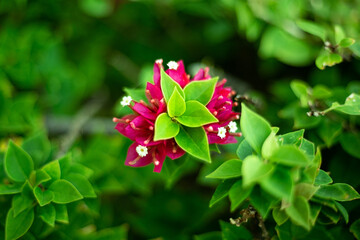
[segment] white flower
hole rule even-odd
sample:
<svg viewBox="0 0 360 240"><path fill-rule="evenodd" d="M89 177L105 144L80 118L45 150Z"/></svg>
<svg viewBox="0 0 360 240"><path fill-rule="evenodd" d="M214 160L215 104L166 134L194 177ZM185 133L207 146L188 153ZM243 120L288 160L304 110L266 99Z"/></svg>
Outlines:
<svg viewBox="0 0 360 240"><path fill-rule="evenodd" d="M171 69L177 70L178 66L179 66L177 62L173 61L171 61L167 64L170 70Z"/></svg>
<svg viewBox="0 0 360 240"><path fill-rule="evenodd" d="M139 144L136 148L136 151L140 157L144 157L148 154L148 150L147 147L140 145Z"/></svg>
<svg viewBox="0 0 360 240"><path fill-rule="evenodd" d="M119 103L123 106L127 106L130 105L130 104L132 100L131 96L125 96L121 99L123 100Z"/></svg>
<svg viewBox="0 0 360 240"><path fill-rule="evenodd" d="M232 121L228 124L229 130L229 132L234 133L236 132L238 128L237 127L236 122Z"/></svg>
<svg viewBox="0 0 360 240"><path fill-rule="evenodd" d="M219 129L218 127L218 132L217 136L218 136L222 139L226 137L226 128L224 127L220 127Z"/></svg>
<svg viewBox="0 0 360 240"><path fill-rule="evenodd" d="M163 63L163 59L158 59L154 62L159 65Z"/></svg>

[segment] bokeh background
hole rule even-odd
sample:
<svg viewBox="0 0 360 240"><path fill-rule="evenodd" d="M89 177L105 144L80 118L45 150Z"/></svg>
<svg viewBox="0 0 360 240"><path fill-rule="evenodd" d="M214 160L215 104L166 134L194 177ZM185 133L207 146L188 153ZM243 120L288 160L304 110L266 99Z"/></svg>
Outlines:
<svg viewBox="0 0 360 240"><path fill-rule="evenodd" d="M91 169L93 173L91 180L98 195L98 199L82 201L71 205L70 225L60 225L55 230L43 235L45 239L146 239L156 238L177 239L206 239L206 233L224 231L232 227L228 222L229 217L234 217L238 213L230 213L227 200L209 209L209 201L218 181L209 180L204 177L225 160L235 157L236 145L221 148L222 154L213 154L214 164L207 165L189 157L173 162L168 161L161 174L152 173L152 167L137 169L124 166L124 159L130 142L115 131L112 116L120 117L128 111L120 106L120 99L125 95L124 88L139 88L152 79L152 67L155 59L163 58L165 63L171 60L184 60L187 71L193 75L201 66L210 66L211 74L227 78L229 83L240 95L250 99L260 113L284 132L300 128L308 128L307 137L323 148L323 168L330 172L335 182L346 182L359 189L360 181L358 175L360 138L356 129L354 148L342 150L342 144L335 140L326 146L325 141L317 129L319 122L305 122L295 113L283 110L291 102L296 101L296 97L290 88L290 80L300 79L312 85L322 84L331 89L346 89L360 94L360 63L357 57L360 53L360 44L354 44L351 54L344 52L344 63L320 71L315 65L315 59L325 45L320 39L301 30L296 24L297 19L305 19L321 23L329 29L338 24L342 26L347 36L359 40L360 1L348 1L322 0L315 1L285 0L242 1L238 0L77 0L1 0L0 5L0 114L1 160L10 138L19 144L29 141L38 146L39 151L31 152L39 166L70 151L75 159ZM360 215L357 202L345 205L352 216ZM3 236L4 221L6 212L0 212L0 235ZM9 206L9 202L0 196L0 207ZM247 234L238 229L237 236ZM360 121L354 118L354 125Z"/></svg>

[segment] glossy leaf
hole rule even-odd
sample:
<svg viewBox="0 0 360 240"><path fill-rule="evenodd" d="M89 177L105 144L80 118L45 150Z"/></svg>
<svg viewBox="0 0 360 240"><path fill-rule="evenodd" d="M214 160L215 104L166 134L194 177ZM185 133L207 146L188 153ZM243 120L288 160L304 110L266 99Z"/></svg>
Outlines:
<svg viewBox="0 0 360 240"><path fill-rule="evenodd" d="M182 97L185 98L184 93L180 85L176 82L162 69L161 70L161 79L160 83L161 85L161 89L166 102L167 104L169 100L175 88L176 88Z"/></svg>
<svg viewBox="0 0 360 240"><path fill-rule="evenodd" d="M8 148L5 156L5 160L4 162L6 174L8 175L10 179L16 182L25 182L29 177L31 173L34 169L34 165L32 160L29 154L28 155L25 151L15 144L10 139Z"/></svg>
<svg viewBox="0 0 360 240"><path fill-rule="evenodd" d="M169 139L174 137L179 133L180 129L180 128L179 124L175 122L169 117L167 113L161 113L157 118L155 122L155 126L154 130L155 134L154 137L154 141Z"/></svg>
<svg viewBox="0 0 360 240"><path fill-rule="evenodd" d="M61 204L58 204L54 205L56 212L56 219L54 219L58 222L67 224L69 223L68 214L67 208L66 205Z"/></svg>
<svg viewBox="0 0 360 240"><path fill-rule="evenodd" d="M218 122L218 119L203 105L197 101L190 100L192 101L186 101L186 111L180 116L176 118L177 121L183 125L189 127L199 127L208 124Z"/></svg>
<svg viewBox="0 0 360 240"><path fill-rule="evenodd" d="M191 100L195 100L199 102L204 105L207 105L211 99L215 90L216 82L217 84L218 77L214 77L216 78L208 79L210 80L194 81L190 82L184 89L185 96L185 100L187 101Z"/></svg>
<svg viewBox="0 0 360 240"><path fill-rule="evenodd" d="M304 20L300 20L295 23L298 25L299 29L300 28L304 31L308 33L318 37L324 42L326 41L326 30L321 26L313 22L308 21Z"/></svg>
<svg viewBox="0 0 360 240"><path fill-rule="evenodd" d="M317 57L315 63L318 68L322 70L323 70L328 66L333 66L337 64L342 62L343 61L342 57L338 54L337 53L333 53L323 52Z"/></svg>
<svg viewBox="0 0 360 240"><path fill-rule="evenodd" d="M303 137L305 130L303 129L300 130L284 134L279 136L279 142L283 145L293 145L300 146L301 141L303 138Z"/></svg>
<svg viewBox="0 0 360 240"><path fill-rule="evenodd" d="M241 170L242 165L243 161L242 160L235 159L231 160L228 160L226 161L218 167L215 171L205 177L210 178L217 178L222 179L233 178L238 177L242 175Z"/></svg>
<svg viewBox="0 0 360 240"><path fill-rule="evenodd" d="M349 201L357 199L359 199L360 197L359 193L351 186L347 184L343 183L334 183L336 184L328 185L322 185L319 189L315 194L315 196L326 199L331 199L337 201Z"/></svg>
<svg viewBox="0 0 360 240"><path fill-rule="evenodd" d="M277 167L273 173L262 179L260 183L261 187L269 193L275 197L279 198L280 199L284 199L290 202L293 196L293 181L292 177L287 169L285 169Z"/></svg>
<svg viewBox="0 0 360 240"><path fill-rule="evenodd" d="M345 207L339 203L335 201L335 204L339 211L342 215L346 223L346 225L349 221L349 215Z"/></svg>
<svg viewBox="0 0 360 240"><path fill-rule="evenodd" d="M219 184L214 193L210 201L209 207L211 208L212 206L227 196L228 196L229 192L229 191L232 186L236 181L235 179L228 179Z"/></svg>
<svg viewBox="0 0 360 240"><path fill-rule="evenodd" d="M238 180L235 184L233 184L229 192L229 196L231 203L231 211L235 211L237 207L249 197L251 193L252 189L252 187L249 187L245 188L244 189L242 180Z"/></svg>
<svg viewBox="0 0 360 240"><path fill-rule="evenodd" d="M274 168L272 164L266 164L258 157L254 155L250 156L248 156L243 162L242 167L243 179L243 183L245 187L249 186L255 183L260 181L268 175L274 170Z"/></svg>
<svg viewBox="0 0 360 240"><path fill-rule="evenodd" d="M79 191L75 188L75 186L68 181L66 180L60 179L53 182L49 187L49 191L50 189L53 193L54 197L53 198L53 202L61 204L64 204L72 202L79 200L83 198Z"/></svg>
<svg viewBox="0 0 360 240"><path fill-rule="evenodd" d="M46 205L50 203L54 198L54 195L52 191L50 190L43 190L39 187L35 187L33 191L34 191L34 195L36 199L41 207Z"/></svg>
<svg viewBox="0 0 360 240"><path fill-rule="evenodd" d="M339 44L340 47L345 48L352 46L355 42L356 41L352 38L345 38L341 40Z"/></svg>
<svg viewBox="0 0 360 240"><path fill-rule="evenodd" d="M272 212L272 215L277 225L281 225L286 222L289 217L284 210L282 210L278 207L276 208L274 208Z"/></svg>
<svg viewBox="0 0 360 240"><path fill-rule="evenodd" d="M59 163L59 161L57 160L50 162L43 167L42 169L50 176L53 181L56 180L60 179L61 175L61 171Z"/></svg>
<svg viewBox="0 0 360 240"><path fill-rule="evenodd" d="M306 198L308 200L310 200L315 193L319 188L318 186L315 186L312 184L301 182L295 185L295 195L298 196L302 196Z"/></svg>
<svg viewBox="0 0 360 240"><path fill-rule="evenodd" d="M333 110L343 113L351 115L360 115L360 95L353 93L346 98L346 99L344 104L340 104L337 102L332 103L331 107L323 111L323 113L326 113Z"/></svg>
<svg viewBox="0 0 360 240"><path fill-rule="evenodd" d="M56 213L55 207L51 204L45 206L40 208L39 211L39 216L44 222L48 224L52 227L56 226L55 225Z"/></svg>
<svg viewBox="0 0 360 240"><path fill-rule="evenodd" d="M15 195L12 200L12 208L14 213L14 217L15 217L22 212L27 209L31 208L34 201L33 195L32 193L32 189L29 183L27 182L26 181L22 188L21 193L22 194Z"/></svg>
<svg viewBox="0 0 360 240"><path fill-rule="evenodd" d="M35 178L35 186L37 186L42 183L51 180L51 178L49 174L44 170L42 169L40 169L36 171Z"/></svg>
<svg viewBox="0 0 360 240"><path fill-rule="evenodd" d="M75 186L75 187L80 193L83 197L90 198L95 198L96 196L95 192L91 184L83 175L75 173L74 173L67 175L65 179Z"/></svg>
<svg viewBox="0 0 360 240"><path fill-rule="evenodd" d="M279 146L278 139L275 135L276 135L276 133L272 131L268 137L265 141L262 147L262 156L266 159L268 159L274 152Z"/></svg>
<svg viewBox="0 0 360 240"><path fill-rule="evenodd" d="M180 116L185 112L186 108L185 101L184 99L176 88L174 88L174 90L168 102L167 108L169 117L176 117Z"/></svg>
<svg viewBox="0 0 360 240"><path fill-rule="evenodd" d="M244 139L243 139L239 145L236 152L237 156L242 160L243 160L248 156L253 154L253 150L249 143Z"/></svg>
<svg viewBox="0 0 360 240"><path fill-rule="evenodd" d="M261 151L262 146L267 137L270 135L271 131L271 127L269 123L263 118L251 110L244 104L242 102L242 110L240 122L242 132L245 138L245 139L256 152L260 153Z"/></svg>
<svg viewBox="0 0 360 240"><path fill-rule="evenodd" d="M0 195L16 194L17 193L21 192L22 186L18 184L10 185L5 185L1 184L0 187Z"/></svg>
<svg viewBox="0 0 360 240"><path fill-rule="evenodd" d="M331 147L335 142L336 138L340 135L341 135L343 128L342 129L342 124L339 122L332 121L326 118L325 118L323 122L319 127L317 131L320 137L325 143L327 147Z"/></svg>
<svg viewBox="0 0 360 240"><path fill-rule="evenodd" d="M275 151L274 152L269 159L270 161L282 164L289 166L306 166L309 164L309 160L305 154L296 147L292 145L285 145L281 146Z"/></svg>
<svg viewBox="0 0 360 240"><path fill-rule="evenodd" d="M289 207L285 209L286 212L294 223L299 225L303 227L307 230L310 230L310 207L307 200L304 197L300 196L294 198L294 200Z"/></svg>
<svg viewBox="0 0 360 240"><path fill-rule="evenodd" d="M177 136L176 134L175 140L178 145L184 150L195 157L204 160L208 162L211 162L210 154L207 136L205 130L201 127L195 128L181 127L179 132Z"/></svg>
<svg viewBox="0 0 360 240"><path fill-rule="evenodd" d="M329 174L324 171L320 169L317 176L316 177L314 185L327 185L332 183L333 181L331 177L330 178Z"/></svg>
<svg viewBox="0 0 360 240"><path fill-rule="evenodd" d="M311 162L314 159L315 155L315 144L311 142L304 138L301 141L299 148L307 157Z"/></svg>
<svg viewBox="0 0 360 240"><path fill-rule="evenodd" d="M17 239L24 235L30 228L33 222L34 218L34 209L32 208L29 209L20 213L20 214L15 217L14 216L14 212L12 208L8 211L8 213L6 218L5 233L5 240L12 240Z"/></svg>

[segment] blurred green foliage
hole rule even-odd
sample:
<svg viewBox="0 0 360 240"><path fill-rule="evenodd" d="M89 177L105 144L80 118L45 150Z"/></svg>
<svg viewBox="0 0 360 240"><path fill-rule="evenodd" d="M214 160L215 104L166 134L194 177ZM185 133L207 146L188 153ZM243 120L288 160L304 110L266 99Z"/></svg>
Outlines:
<svg viewBox="0 0 360 240"><path fill-rule="evenodd" d="M165 239L250 239L249 230L229 224L229 217L239 217L239 212L229 213L230 204L223 200L209 209L208 204L220 180L204 178L226 160L235 158L237 145L221 147L221 154L213 153L213 163L209 165L201 164L188 156L174 161L167 160L162 174L153 174L151 167L133 169L123 165L130 142L115 132L111 118L126 113L126 109L120 107L119 101L124 93L124 87L135 88L152 79L152 62L160 57L166 61L183 59L192 74L203 64L210 66L212 75L227 78L235 90L240 94L239 99L251 104L272 124L280 127L281 134L302 128L306 128L306 137L322 149L323 169L330 173L335 182L345 182L359 190L360 184L358 173L360 153L359 117L334 111L316 117L313 113L326 111L335 101L342 105L350 94L360 94L359 80L360 72L359 0L352 1L250 0L141 0L137 1L117 0L80 0L76 1L44 0L2 0L0 7L0 184L10 184L3 168L9 138L31 155L36 170L67 153L71 153L74 162L83 165L92 172L90 180L98 197L68 204L69 224L58 223L55 228L48 227L36 214L34 224L22 239L145 239L161 237ZM325 212L324 225L329 219L338 223L310 233L314 239L352 239L360 236L359 223L360 208L357 200L343 205L349 213L348 225L330 211ZM4 236L6 216L13 203L8 195L0 195L0 236ZM272 236L278 234L280 239L287 239L285 233L302 231L287 223L278 229L270 229L276 223L269 219L266 223ZM254 223L244 225L251 228Z"/></svg>

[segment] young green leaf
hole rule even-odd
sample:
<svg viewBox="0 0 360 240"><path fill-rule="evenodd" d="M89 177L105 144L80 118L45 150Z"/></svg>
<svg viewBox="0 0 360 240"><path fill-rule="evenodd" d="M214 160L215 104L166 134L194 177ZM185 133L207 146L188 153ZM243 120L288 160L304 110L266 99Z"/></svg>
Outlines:
<svg viewBox="0 0 360 240"><path fill-rule="evenodd" d="M313 22L308 21L304 20L300 20L295 23L297 24L299 28L308 33L318 37L324 42L326 41L326 30L321 26Z"/></svg>
<svg viewBox="0 0 360 240"><path fill-rule="evenodd" d="M291 175L289 171L288 170L283 168L277 167L275 169L272 174L268 175L264 178L262 178L260 184L262 188L275 197L282 199L284 199L289 202L290 202L293 196L293 180Z"/></svg>
<svg viewBox="0 0 360 240"><path fill-rule="evenodd" d="M209 178L217 178L222 179L233 178L241 176L242 174L241 175L242 160L234 159L232 160L230 160L226 161L218 167L215 171L205 177Z"/></svg>
<svg viewBox="0 0 360 240"><path fill-rule="evenodd" d="M244 187L247 187L259 181L271 173L274 169L273 165L271 164L266 164L258 157L254 155L253 155L246 157L243 162L241 171L243 175L243 181Z"/></svg>
<svg viewBox="0 0 360 240"><path fill-rule="evenodd" d="M25 140L22 144L21 147L30 155L34 162L35 168L41 166L48 158L50 154L51 150L51 145L49 140L47 137L46 133L43 131L38 131L33 135Z"/></svg>
<svg viewBox="0 0 360 240"><path fill-rule="evenodd" d="M216 78L208 79L210 80L194 81L190 82L184 89L185 96L185 100L187 101L191 100L195 100L199 102L204 105L207 105L211 99L215 90L216 85L218 78L219 77L214 77Z"/></svg>
<svg viewBox="0 0 360 240"><path fill-rule="evenodd" d="M55 225L56 213L55 207L51 204L45 206L40 208L39 211L39 216L44 222L48 224L52 227L56 226Z"/></svg>
<svg viewBox="0 0 360 240"><path fill-rule="evenodd" d="M179 124L175 122L169 117L167 113L161 113L157 118L155 122L155 126L154 131L155 131L154 140L155 141L163 140L172 138L176 136L179 132L180 128Z"/></svg>
<svg viewBox="0 0 360 240"><path fill-rule="evenodd" d="M31 173L34 169L34 165L32 160L29 154L27 154L24 150L19 147L11 140L10 139L8 148L5 157L4 166L5 164L5 169L6 173L10 179L16 182L25 182L29 177Z"/></svg>
<svg viewBox="0 0 360 240"><path fill-rule="evenodd" d="M301 141L299 148L307 157L311 162L314 159L315 155L315 147L314 143L311 142L304 138Z"/></svg>
<svg viewBox="0 0 360 240"><path fill-rule="evenodd" d="M169 117L176 117L180 116L185 112L186 108L185 101L184 99L176 88L174 88L174 90L170 98L169 99L167 108Z"/></svg>
<svg viewBox="0 0 360 240"><path fill-rule="evenodd" d="M250 202L254 207L260 214L264 219L266 218L270 210L273 205L275 200L271 195L264 191L258 186L254 186L253 190L250 195Z"/></svg>
<svg viewBox="0 0 360 240"><path fill-rule="evenodd" d="M360 197L359 193L351 186L347 184L343 183L334 183L336 184L328 185L321 185L319 189L315 194L315 196L326 199L329 199L337 201L349 201L357 199L359 199Z"/></svg>
<svg viewBox="0 0 360 240"><path fill-rule="evenodd" d="M294 198L294 200L289 207L285 209L286 212L294 223L303 227L307 230L309 231L310 229L310 207L308 202L304 197L300 196Z"/></svg>
<svg viewBox="0 0 360 240"><path fill-rule="evenodd" d="M300 150L296 147L292 145L284 145L282 146L281 146L275 151L274 152L268 160L274 162L282 164L289 166L306 166L310 163L309 160L305 154Z"/></svg>
<svg viewBox="0 0 360 240"><path fill-rule="evenodd" d="M337 137L340 136L343 130L342 123L333 121L327 118L324 119L324 120L317 130L317 132L319 136L325 143L328 148L329 148L337 141Z"/></svg>
<svg viewBox="0 0 360 240"><path fill-rule="evenodd" d="M349 47L355 43L355 40L352 38L345 38L341 40L339 44L340 47L345 48Z"/></svg>
<svg viewBox="0 0 360 240"><path fill-rule="evenodd" d="M301 100L301 104L302 106L307 105L308 96L308 92L311 88L310 87L306 82L299 80L293 80L292 82L291 80L290 86L295 95Z"/></svg>
<svg viewBox="0 0 360 240"><path fill-rule="evenodd" d="M80 193L83 197L90 198L95 198L96 196L95 192L91 184L83 175L75 173L73 173L68 175L67 175L65 179L67 180L75 186L75 187Z"/></svg>
<svg viewBox="0 0 360 240"><path fill-rule="evenodd" d="M278 140L275 135L276 135L276 133L272 131L265 141L262 147L262 156L266 159L268 159L279 146Z"/></svg>
<svg viewBox="0 0 360 240"><path fill-rule="evenodd" d="M345 207L338 202L335 201L335 204L339 211L342 215L346 223L346 225L349 221L349 215Z"/></svg>
<svg viewBox="0 0 360 240"><path fill-rule="evenodd" d="M24 235L30 228L33 222L34 218L34 209L32 208L22 212L14 218L14 211L11 207L7 215L6 219L5 230L5 240L12 240L17 239Z"/></svg>
<svg viewBox="0 0 360 240"><path fill-rule="evenodd" d="M327 87L323 85L316 85L312 90L311 94L312 98L319 99L326 99L332 96L332 91Z"/></svg>
<svg viewBox="0 0 360 240"><path fill-rule="evenodd" d="M43 170L50 176L53 181L56 180L60 179L61 175L61 171L58 159L53 161L48 163L41 169Z"/></svg>
<svg viewBox="0 0 360 240"><path fill-rule="evenodd" d="M305 130L303 129L300 130L284 134L279 136L279 141L281 144L282 145L293 145L300 146L301 141L303 138L303 137Z"/></svg>
<svg viewBox="0 0 360 240"><path fill-rule="evenodd" d="M189 127L200 127L207 124L218 122L218 119L203 105L197 101L190 100L192 101L186 101L186 111L180 116L176 118L177 121L183 125Z"/></svg>
<svg viewBox="0 0 360 240"><path fill-rule="evenodd" d="M50 175L46 174L48 173L42 169L40 169L36 171L35 178L35 182L34 186L37 186L42 183L51 180L51 179Z"/></svg>
<svg viewBox="0 0 360 240"><path fill-rule="evenodd" d="M320 169L318 175L316 177L314 185L327 185L332 183L333 181L331 177L330 178L329 174L324 171Z"/></svg>
<svg viewBox="0 0 360 240"><path fill-rule="evenodd" d="M18 184L10 185L4 185L0 184L0 195L4 195L20 193L22 188L22 185Z"/></svg>
<svg viewBox="0 0 360 240"><path fill-rule="evenodd" d="M12 208L14 212L14 217L15 217L22 212L27 209L31 208L34 201L33 195L32 193L32 189L28 181L26 181L22 188L22 190L21 194L17 195L14 196L12 200Z"/></svg>
<svg viewBox="0 0 360 240"><path fill-rule="evenodd" d="M341 40L345 38L346 37L344 31L340 25L335 25L334 29L335 35L335 40L336 44L339 44Z"/></svg>
<svg viewBox="0 0 360 240"><path fill-rule="evenodd" d="M182 97L184 98L184 93L180 85L176 82L162 69L161 70L161 80L160 82L163 95L166 103L168 103L169 100L175 88L176 88Z"/></svg>
<svg viewBox="0 0 360 240"><path fill-rule="evenodd" d="M360 95L353 93L346 98L346 99L344 104L340 104L337 102L332 103L331 107L323 111L323 113L326 113L333 110L343 113L351 115L360 115Z"/></svg>
<svg viewBox="0 0 360 240"><path fill-rule="evenodd" d="M244 184L243 184L242 180L238 180L231 188L229 192L229 196L231 203L231 210L232 212L236 210L236 208L250 196L252 189L252 187L250 187L244 188Z"/></svg>
<svg viewBox="0 0 360 240"><path fill-rule="evenodd" d="M329 53L325 51L319 54L319 55L316 59L315 63L318 68L322 70L324 70L326 66L333 66L337 64L342 62L343 59L342 58L339 54L335 53Z"/></svg>
<svg viewBox="0 0 360 240"><path fill-rule="evenodd" d="M68 181L63 179L59 179L54 182L49 186L49 190L51 190L52 191L54 195L53 202L61 204L64 204L72 202L79 200L83 198L79 191L75 188L73 184L72 184Z"/></svg>
<svg viewBox="0 0 360 240"><path fill-rule="evenodd" d="M245 138L245 139L250 145L257 153L261 153L261 149L264 142L271 132L271 127L269 123L267 121L257 114L249 109L246 105L242 103L242 113L240 123L242 132Z"/></svg>
<svg viewBox="0 0 360 240"><path fill-rule="evenodd" d="M54 195L52 191L50 190L42 190L39 186L35 187L33 191L36 199L41 207L46 205L50 203L54 198Z"/></svg>
<svg viewBox="0 0 360 240"><path fill-rule="evenodd" d="M281 225L286 222L289 217L284 210L281 210L280 207L277 207L273 209L272 214L272 215L274 219L277 224L277 225Z"/></svg>
<svg viewBox="0 0 360 240"><path fill-rule="evenodd" d="M312 184L301 182L295 185L295 195L298 196L302 196L306 198L308 200L310 200L315 193L319 188L318 186L315 186Z"/></svg>
<svg viewBox="0 0 360 240"><path fill-rule="evenodd" d="M178 145L185 151L197 158L204 160L208 162L211 162L210 154L207 136L205 131L202 127L194 128L190 128L182 126L179 131L178 135L175 136L175 140Z"/></svg>
<svg viewBox="0 0 360 240"><path fill-rule="evenodd" d="M211 208L214 204L218 202L224 198L229 194L229 191L232 186L236 181L235 179L228 179L222 182L222 183L218 185L210 201L209 207Z"/></svg>

